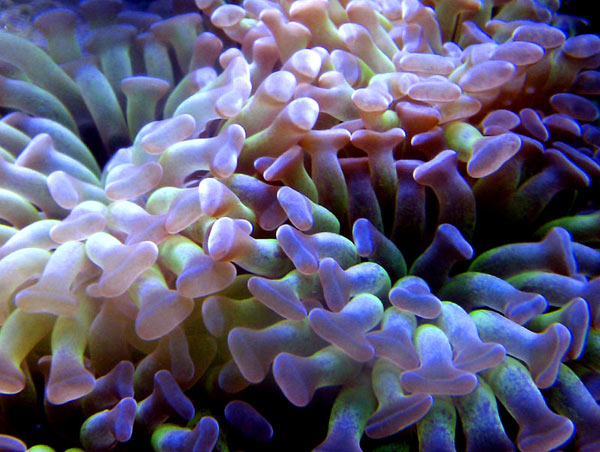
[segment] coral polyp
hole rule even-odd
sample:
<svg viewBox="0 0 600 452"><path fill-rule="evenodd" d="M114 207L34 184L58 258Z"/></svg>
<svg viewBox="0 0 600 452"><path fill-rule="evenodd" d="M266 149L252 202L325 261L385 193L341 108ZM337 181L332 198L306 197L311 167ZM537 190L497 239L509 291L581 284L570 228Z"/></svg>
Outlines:
<svg viewBox="0 0 600 452"><path fill-rule="evenodd" d="M85 0L77 4L39 3L8 5L0 17L0 311L0 451L87 451L224 452L237 450L319 452L578 450L600 450L600 135L597 99L600 89L600 36L586 32L587 20L564 13L558 0L245 0L236 4L217 0L155 0L144 7L115 0Z"/></svg>

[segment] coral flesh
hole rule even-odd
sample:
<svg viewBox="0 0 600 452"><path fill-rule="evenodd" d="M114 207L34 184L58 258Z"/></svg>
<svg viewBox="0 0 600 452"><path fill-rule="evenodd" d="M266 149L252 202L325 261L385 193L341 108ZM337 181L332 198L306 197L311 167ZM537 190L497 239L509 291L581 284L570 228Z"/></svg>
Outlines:
<svg viewBox="0 0 600 452"><path fill-rule="evenodd" d="M544 0L158 0L140 4L123 0L0 0L0 452L213 452L600 451L600 39L593 16L576 1Z"/></svg>

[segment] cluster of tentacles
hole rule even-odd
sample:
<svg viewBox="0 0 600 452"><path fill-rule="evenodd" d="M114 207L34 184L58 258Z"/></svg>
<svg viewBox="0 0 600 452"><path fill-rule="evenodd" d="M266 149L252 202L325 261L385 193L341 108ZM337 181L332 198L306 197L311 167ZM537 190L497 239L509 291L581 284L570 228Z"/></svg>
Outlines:
<svg viewBox="0 0 600 452"><path fill-rule="evenodd" d="M145 11L125 8L119 0L86 0L72 7L47 9L32 22L40 43L0 30L0 240L0 451L154 451L158 452L263 451L547 451L562 447L592 452L600 449L600 170L597 96L600 92L600 37L579 33L585 21L559 13L559 0L246 0L240 5L214 0L155 2Z"/></svg>

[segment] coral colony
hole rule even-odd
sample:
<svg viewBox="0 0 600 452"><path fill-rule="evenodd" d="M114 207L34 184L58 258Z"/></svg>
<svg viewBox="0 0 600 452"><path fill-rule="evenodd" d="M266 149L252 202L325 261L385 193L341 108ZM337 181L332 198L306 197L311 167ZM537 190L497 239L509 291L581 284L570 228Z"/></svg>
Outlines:
<svg viewBox="0 0 600 452"><path fill-rule="evenodd" d="M309 452L600 451L600 132L596 102L600 87L600 37L587 33L586 20L563 14L557 0L245 0L238 5L217 0L158 0L143 8L116 0L91 0L61 6L51 1L3 5L0 57L0 451Z"/></svg>

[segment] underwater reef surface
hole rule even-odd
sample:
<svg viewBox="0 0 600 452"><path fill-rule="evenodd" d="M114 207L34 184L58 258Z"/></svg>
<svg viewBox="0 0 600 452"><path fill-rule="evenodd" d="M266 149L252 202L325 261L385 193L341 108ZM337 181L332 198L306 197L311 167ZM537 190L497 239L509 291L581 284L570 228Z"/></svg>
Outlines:
<svg viewBox="0 0 600 452"><path fill-rule="evenodd" d="M598 102L600 87L600 37L590 32L586 14L556 0L246 0L235 4L216 0L158 0L148 3L95 0L76 2L0 0L0 451L309 452L600 451L600 138Z"/></svg>

